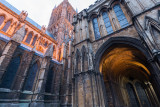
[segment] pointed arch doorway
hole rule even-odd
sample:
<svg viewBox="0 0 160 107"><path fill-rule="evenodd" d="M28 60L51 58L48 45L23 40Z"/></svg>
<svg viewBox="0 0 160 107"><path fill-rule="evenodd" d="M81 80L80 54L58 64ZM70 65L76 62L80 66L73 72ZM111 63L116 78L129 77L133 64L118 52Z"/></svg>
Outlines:
<svg viewBox="0 0 160 107"><path fill-rule="evenodd" d="M149 66L148 61L144 53L135 47L134 48L134 44L136 44L137 43L133 41L132 40L133 44L132 46L130 42L126 40L130 38L110 38L112 39L108 40L113 42L104 43L101 48L97 51L96 58L99 58L98 63L96 66L97 71L98 71L103 75L104 85L104 93L106 93L108 103L109 107L122 107L120 106L129 107L146 107L159 106L159 103L158 98L154 89L155 87L152 86L151 73L152 72ZM120 41L122 41L122 39L124 39L124 43ZM118 44L117 40L120 40Z"/></svg>

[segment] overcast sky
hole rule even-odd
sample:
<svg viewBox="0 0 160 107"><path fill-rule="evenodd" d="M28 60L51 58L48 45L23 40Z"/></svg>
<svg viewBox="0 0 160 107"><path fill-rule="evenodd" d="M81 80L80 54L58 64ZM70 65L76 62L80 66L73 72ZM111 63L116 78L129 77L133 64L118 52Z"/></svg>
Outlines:
<svg viewBox="0 0 160 107"><path fill-rule="evenodd" d="M57 6L64 0L5 0L7 1L19 10L21 11L24 10L28 12L28 15L29 17L40 25L43 26L41 25L45 25L47 26L49 22L50 17L52 10L55 6L56 4ZM69 0L69 1L73 7L73 8L78 9L78 13L79 12L84 9L90 7L88 6L92 4L97 0Z"/></svg>

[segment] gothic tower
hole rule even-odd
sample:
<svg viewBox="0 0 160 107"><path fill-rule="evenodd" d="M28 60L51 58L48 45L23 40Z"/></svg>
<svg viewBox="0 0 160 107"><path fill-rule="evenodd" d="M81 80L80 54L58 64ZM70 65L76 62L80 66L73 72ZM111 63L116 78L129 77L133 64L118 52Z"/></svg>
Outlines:
<svg viewBox="0 0 160 107"><path fill-rule="evenodd" d="M50 20L48 27L48 31L53 34L56 38L58 43L57 50L58 50L57 53L57 60L61 61L63 57L63 43L67 41L71 32L73 31L72 20L73 15L77 14L76 13L76 12L69 2L67 1L69 0L63 0L63 1L60 5L56 7L56 5L54 8L51 15Z"/></svg>

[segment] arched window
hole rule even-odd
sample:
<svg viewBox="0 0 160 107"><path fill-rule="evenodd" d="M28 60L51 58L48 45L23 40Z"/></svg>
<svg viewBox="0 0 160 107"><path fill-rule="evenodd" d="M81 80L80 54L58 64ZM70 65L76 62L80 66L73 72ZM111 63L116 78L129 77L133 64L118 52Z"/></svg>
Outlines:
<svg viewBox="0 0 160 107"><path fill-rule="evenodd" d="M31 91L32 91L33 86L35 81L36 75L38 71L38 69L39 67L37 62L33 64L30 68L28 72L28 73L27 77L25 81L24 90Z"/></svg>
<svg viewBox="0 0 160 107"><path fill-rule="evenodd" d="M11 24L11 21L7 21L7 22L3 28L2 31L6 32Z"/></svg>
<svg viewBox="0 0 160 107"><path fill-rule="evenodd" d="M29 44L30 44L30 42L32 38L33 34L32 36L32 32L31 34L30 32L25 42Z"/></svg>
<svg viewBox="0 0 160 107"><path fill-rule="evenodd" d="M100 38L100 34L99 29L97 18L94 18L92 19L94 31L95 37L95 39L99 39Z"/></svg>
<svg viewBox="0 0 160 107"><path fill-rule="evenodd" d="M4 16L0 16L0 27L1 25L4 21Z"/></svg>
<svg viewBox="0 0 160 107"><path fill-rule="evenodd" d="M139 103L137 98L133 87L132 84L128 83L126 86L126 88L128 92L129 99L130 103L130 107L139 107Z"/></svg>
<svg viewBox="0 0 160 107"><path fill-rule="evenodd" d="M141 102L142 106L143 107L150 107L150 104L147 96L144 89L140 83L139 82L135 82L137 83L135 84L138 95L139 98Z"/></svg>
<svg viewBox="0 0 160 107"><path fill-rule="evenodd" d="M102 14L105 25L108 35L109 34L113 32L112 26L110 22L110 20L108 16L107 12L103 12L103 14Z"/></svg>
<svg viewBox="0 0 160 107"><path fill-rule="evenodd" d="M113 7L113 8L118 20L120 24L121 28L123 28L129 25L129 24L120 6L120 4L119 6L118 4Z"/></svg>
<svg viewBox="0 0 160 107"><path fill-rule="evenodd" d="M2 81L0 85L0 88L6 88L10 89L12 85L17 72L20 64L20 56L19 56L12 58L10 62L4 75L2 79Z"/></svg>
<svg viewBox="0 0 160 107"><path fill-rule="evenodd" d="M51 89L53 84L52 85L53 81L54 72L52 67L48 72L46 83L45 92L51 93Z"/></svg>
<svg viewBox="0 0 160 107"><path fill-rule="evenodd" d="M37 38L37 36L35 36L32 43L32 46L34 46L36 42Z"/></svg>

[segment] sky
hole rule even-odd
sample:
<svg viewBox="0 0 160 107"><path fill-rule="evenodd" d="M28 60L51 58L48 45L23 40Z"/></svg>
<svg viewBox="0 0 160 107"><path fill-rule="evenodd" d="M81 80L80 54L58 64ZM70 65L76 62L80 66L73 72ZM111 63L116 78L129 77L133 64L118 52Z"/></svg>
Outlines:
<svg viewBox="0 0 160 107"><path fill-rule="evenodd" d="M43 26L41 25L45 25L47 26L49 22L50 17L52 10L55 6L55 5L57 6L64 0L5 0L8 2L19 10L21 11L24 10L28 12L28 17L29 17L40 25ZM83 9L90 7L88 6L95 3L94 2L97 0L69 0L69 1L75 10L77 8L79 13Z"/></svg>

